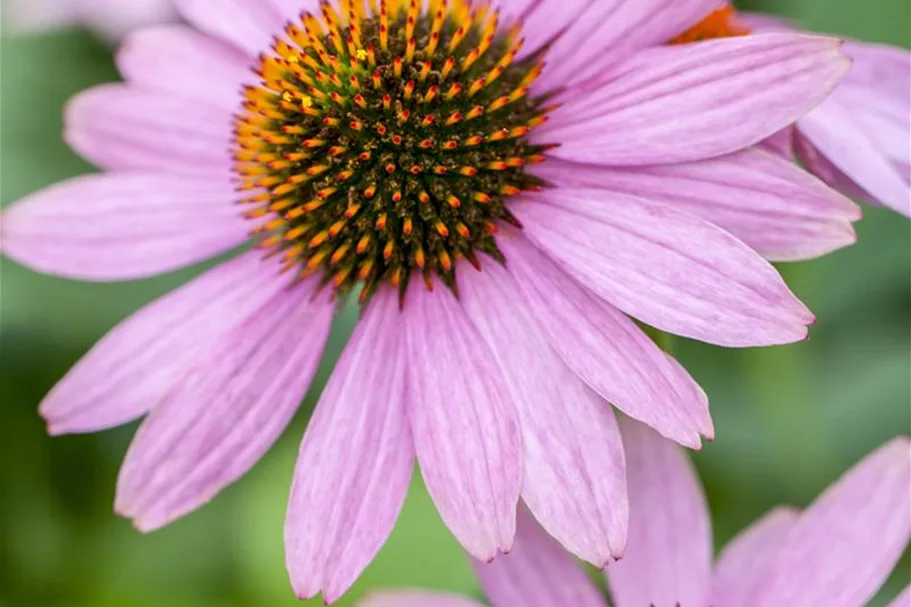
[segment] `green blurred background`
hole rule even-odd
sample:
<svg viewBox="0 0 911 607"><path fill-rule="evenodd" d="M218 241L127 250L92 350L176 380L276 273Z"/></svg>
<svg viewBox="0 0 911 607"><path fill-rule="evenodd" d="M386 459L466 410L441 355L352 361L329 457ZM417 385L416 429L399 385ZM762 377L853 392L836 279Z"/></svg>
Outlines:
<svg viewBox="0 0 911 607"><path fill-rule="evenodd" d="M0 607L229 607L298 605L285 577L281 537L286 498L297 446L312 406L352 326L355 314L349 309L336 325L320 375L299 415L279 443L252 472L209 505L162 531L143 536L111 512L117 469L135 427L126 427L95 435L48 438L36 410L39 400L92 343L139 306L197 274L198 269L142 282L94 285L41 276L2 260L2 362L0 388ZM817 261L783 267L790 284L820 317L809 342L773 349L731 351L696 343L678 343L677 354L710 394L718 439L694 456L709 495L719 545L773 505L783 502L803 506L867 451L911 427L911 283L911 233L908 221L881 209L867 208L856 246ZM0 120L0 200L4 205L48 183L91 170L61 143L60 107L71 94L96 83L117 80L109 49L86 32L65 32L0 40L2 88ZM423 488L416 482L392 538L343 604L347 605L370 588L411 585L479 593L461 551L442 526ZM788 14L808 28L908 47L911 42L911 8L906 0L753 0L742 7ZM881 605L909 580L908 554L875 605Z"/></svg>

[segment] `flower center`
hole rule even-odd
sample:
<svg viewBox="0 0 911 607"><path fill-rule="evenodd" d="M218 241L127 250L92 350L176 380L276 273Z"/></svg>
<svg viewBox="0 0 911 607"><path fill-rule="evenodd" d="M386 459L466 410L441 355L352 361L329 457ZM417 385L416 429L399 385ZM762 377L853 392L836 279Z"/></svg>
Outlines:
<svg viewBox="0 0 911 607"><path fill-rule="evenodd" d="M384 280L398 287L403 296L412 273L420 273L430 289L434 275L454 290L457 259L464 257L477 267L479 251L503 263L495 238L499 221L518 224L505 205L507 197L544 184L524 171L525 165L542 161L547 147L529 143L527 133L546 120L545 98L530 95L530 87L543 69L539 56L516 61L522 45L517 26L505 31L498 29L498 14L485 6L474 7L466 0L431 0L428 10L421 11L422 0L386 0L366 11L361 1L342 1L342 15L324 1L320 18L305 12L298 23L289 23L270 51L261 56L257 71L261 84L244 88L244 103L235 121L235 167L245 202L254 206L245 215L258 221L253 233L261 238L260 246L279 256L284 270L297 270L304 276L318 273L343 296L362 283L361 301L366 302Z"/></svg>
<svg viewBox="0 0 911 607"><path fill-rule="evenodd" d="M739 21L735 10L729 2L710 13L699 23L682 34L672 39L670 44L681 44L705 40L741 36L751 34L750 29Z"/></svg>

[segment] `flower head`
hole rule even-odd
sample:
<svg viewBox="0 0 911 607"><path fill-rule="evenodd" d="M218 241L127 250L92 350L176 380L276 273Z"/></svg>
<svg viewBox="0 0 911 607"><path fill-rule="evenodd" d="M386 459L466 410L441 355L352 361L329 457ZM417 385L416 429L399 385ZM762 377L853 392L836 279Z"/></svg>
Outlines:
<svg viewBox="0 0 911 607"><path fill-rule="evenodd" d="M543 527L572 552L599 566L624 554L628 519L623 450L611 404L675 441L696 448L714 433L705 395L683 368L654 344L626 314L670 332L728 346L772 345L804 339L813 318L750 241L770 259L817 255L851 242L854 205L782 159L748 147L793 122L826 96L848 68L835 40L784 33L657 49L713 8L714 0L612 2L503 0L492 5L450 1L181 0L177 6L193 27L160 27L131 35L117 59L126 82L81 93L68 107L66 137L74 149L106 170L40 191L3 212L3 253L40 271L92 281L133 279L172 270L251 243L256 245L145 308L111 331L49 394L40 407L52 433L95 431L147 415L130 448L118 482L116 509L143 530L155 529L200 506L254 465L285 428L313 378L337 303L353 290L361 293L362 316L322 395L303 441L285 526L288 566L297 594L334 600L346 590L386 540L409 486L415 459L444 521L471 554L485 561L511 549L520 496Z"/></svg>
<svg viewBox="0 0 911 607"><path fill-rule="evenodd" d="M605 570L614 604L620 607L782 607L863 607L886 581L911 538L911 494L907 491L911 480L911 443L902 436L871 453L822 494L804 512L785 507L775 509L729 542L713 565L710 520L699 482L682 451L641 424L627 420L622 423L630 476L631 529L627 554ZM515 551L491 564L476 563L477 574L492 605L499 607L526 605L537 607L606 607L607 603L580 567L530 519L521 515ZM377 594L362 601L359 607L478 607L478 603L452 596L417 591ZM899 607L907 605L909 588L889 605Z"/></svg>

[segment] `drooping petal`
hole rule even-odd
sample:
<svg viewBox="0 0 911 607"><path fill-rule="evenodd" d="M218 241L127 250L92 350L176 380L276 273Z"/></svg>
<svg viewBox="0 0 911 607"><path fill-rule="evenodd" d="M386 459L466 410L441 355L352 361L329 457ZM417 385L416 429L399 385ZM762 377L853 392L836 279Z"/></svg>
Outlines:
<svg viewBox="0 0 911 607"><path fill-rule="evenodd" d="M662 438L645 426L625 417L620 423L626 449L631 513L629 543L624 558L607 568L606 572L615 604L625 607L706 607L709 603L711 558L712 554L710 521L708 511L699 481L691 464L679 447Z"/></svg>
<svg viewBox="0 0 911 607"><path fill-rule="evenodd" d="M546 124L535 131L538 142L561 144L549 153L571 161L618 166L634 166L692 161L724 155L755 144L803 116L829 94L849 68L849 60L840 54L838 40L789 34L768 34L646 50L613 67L599 80L605 83L593 91L569 88L559 97L563 104Z"/></svg>
<svg viewBox="0 0 911 607"><path fill-rule="evenodd" d="M718 227L678 209L639 198L599 190L563 187L525 196L511 208L526 228L523 232L591 290L625 312L664 331L725 346L755 346L787 343L804 339L813 316L789 290L775 269L746 245Z"/></svg>
<svg viewBox="0 0 911 607"><path fill-rule="evenodd" d="M560 545L545 533L532 516L520 508L518 515L516 541L512 553L499 557L489 564L475 561L475 570L488 597L494 607L606 607L606 603L597 588L584 571Z"/></svg>
<svg viewBox="0 0 911 607"><path fill-rule="evenodd" d="M0 250L10 258L41 272L78 279L107 281L142 278L170 271L205 259L238 246L246 240L251 224L243 219L232 201L234 194L229 183L190 177L148 174L105 174L79 177L35 193L5 209L0 217Z"/></svg>
<svg viewBox="0 0 911 607"><path fill-rule="evenodd" d="M484 607L483 605L467 598L455 595L416 590L415 591L381 592L369 595L357 603L357 607Z"/></svg>
<svg viewBox="0 0 911 607"><path fill-rule="evenodd" d="M292 583L299 597L307 599L322 591L327 602L332 602L342 595L373 558L391 531L406 495L413 472L414 448L406 415L405 371L406 361L397 298L391 291L382 291L376 295L357 327L322 395L303 440L296 468L285 528L286 560Z"/></svg>
<svg viewBox="0 0 911 607"><path fill-rule="evenodd" d="M553 161L534 168L536 174L558 185L593 187L646 199L698 216L724 229L771 261L794 261L816 257L853 243L857 239L851 223L861 217L860 209L847 198L791 163L759 148L753 148L719 158L691 163L622 169Z"/></svg>
<svg viewBox="0 0 911 607"><path fill-rule="evenodd" d="M416 451L427 488L444 521L468 552L478 560L492 560L499 551L510 551L515 531L515 511L519 496L522 473L521 446L517 413L493 355L450 291L442 286L431 292L413 286L407 296L402 321L405 326L408 355L409 381L408 414L414 436Z"/></svg>
<svg viewBox="0 0 911 607"><path fill-rule="evenodd" d="M251 252L222 264L177 290L144 307L109 332L79 361L42 401L40 411L52 434L96 431L126 423L146 413L165 398L167 394L194 365L206 361L213 344L242 325L269 299L286 286L286 281L277 279L275 266L261 262L261 252Z"/></svg>
<svg viewBox="0 0 911 607"><path fill-rule="evenodd" d="M911 586L908 586L890 603L888 607L908 607L911 603Z"/></svg>
<svg viewBox="0 0 911 607"><path fill-rule="evenodd" d="M240 84L251 78L250 59L231 45L200 33L184 25L172 25L143 29L127 38L117 55L117 65L125 80L133 87L192 99L197 103L211 104L229 112L237 111L241 103Z"/></svg>
<svg viewBox="0 0 911 607"><path fill-rule="evenodd" d="M493 352L517 408L523 437L524 473L522 496L536 518L567 550L600 567L621 556L626 542L628 507L622 443L614 416L608 404L588 388L560 359L531 315L515 282L505 269L495 263L488 263L480 273L466 267L459 280L461 300L468 314Z"/></svg>
<svg viewBox="0 0 911 607"><path fill-rule="evenodd" d="M588 4L584 13L568 22L565 32L549 48L546 55L547 67L536 84L540 90L552 90L583 81L598 80L613 65L630 54L649 47L663 44L697 23L717 6L718 0L599 0ZM550 3L556 5L562 4L558 0Z"/></svg>
<svg viewBox="0 0 911 607"><path fill-rule="evenodd" d="M317 368L331 322L333 307L331 303L313 299L313 283L304 283L280 292L263 305L244 325L224 337L210 350L208 359L197 364L150 414L133 440L118 478L116 508L121 515L131 518L139 530L156 529L199 507L251 468L281 434L299 405Z"/></svg>
<svg viewBox="0 0 911 607"><path fill-rule="evenodd" d="M547 335L551 345L569 367L600 395L626 414L647 424L669 438L697 449L701 444L700 434L712 438L713 431L704 394L694 388L694 382L683 369L670 363L670 359L626 316L605 302L592 295L523 237L503 235L500 245L507 258L509 270L521 287L531 311Z"/></svg>
<svg viewBox="0 0 911 607"><path fill-rule="evenodd" d="M892 571L911 538L911 493L908 488L911 477L911 442L905 437L900 437L878 449L864 459L827 490L804 512L787 537L753 604L757 607L819 607L863 607L876 592Z"/></svg>
<svg viewBox="0 0 911 607"><path fill-rule="evenodd" d="M68 144L82 156L101 168L109 170L135 170L209 176L227 181L231 174L231 160L229 152L232 120L230 111L184 97L134 88L121 84L110 84L96 87L79 94L69 102L65 111L65 137Z"/></svg>
<svg viewBox="0 0 911 607"><path fill-rule="evenodd" d="M850 91L857 93L865 93L878 97L880 101L892 106L897 110L907 108L911 102L911 54L908 49L888 45L867 43L849 40L844 44L844 53L853 59L852 68L845 79ZM911 117L904 113L903 117L905 122L911 122Z"/></svg>
<svg viewBox="0 0 911 607"><path fill-rule="evenodd" d="M281 33L284 23L281 16L271 3L263 1L252 2L248 0L174 0L177 9L190 24L202 31L230 42L253 57L267 50L271 45L272 37Z"/></svg>
<svg viewBox="0 0 911 607"><path fill-rule="evenodd" d="M800 134L811 144L815 153L821 155L839 171L877 201L907 216L911 216L911 176L902 173L891 161L888 147L883 148L870 136L883 128L908 135L909 131L898 126L886 125L872 131L859 122L859 116L844 104L844 99L834 95L797 123ZM813 157L804 154L802 158L811 170L815 170L820 177L838 185L837 181L819 169ZM807 148L797 148L805 152Z"/></svg>
<svg viewBox="0 0 911 607"><path fill-rule="evenodd" d="M719 557L713 578L711 605L719 605L735 607L745 607L756 594L763 583L788 534L793 527L799 515L797 511L790 508L780 507L770 512L729 542Z"/></svg>

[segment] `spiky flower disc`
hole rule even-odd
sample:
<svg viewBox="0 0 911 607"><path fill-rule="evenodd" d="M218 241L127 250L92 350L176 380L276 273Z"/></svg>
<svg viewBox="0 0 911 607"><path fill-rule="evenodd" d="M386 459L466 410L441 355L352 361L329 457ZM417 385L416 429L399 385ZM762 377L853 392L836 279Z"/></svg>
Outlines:
<svg viewBox="0 0 911 607"><path fill-rule="evenodd" d="M261 55L258 70L262 85L246 88L243 108L236 119L236 166L241 189L250 192L244 201L256 205L246 216L262 221L255 231L263 237L260 245L281 256L285 268L308 275L317 272L342 295L363 282L362 301L366 301L384 279L404 291L413 272L419 271L430 285L435 273L449 288L455 288L455 259L463 257L477 265L477 251L502 260L495 239L498 221L517 223L504 204L505 198L541 184L523 171L526 164L542 161L545 148L528 143L527 133L545 120L544 99L530 96L529 89L543 67L535 57L516 62L522 44L517 27L505 32L498 30L498 14L485 5L474 8L464 0L436 0L423 12L420 0L383 2L368 12L360 1L343 2L341 16L327 3L321 4L321 18L306 13L285 28L286 39L277 39L270 54Z"/></svg>

